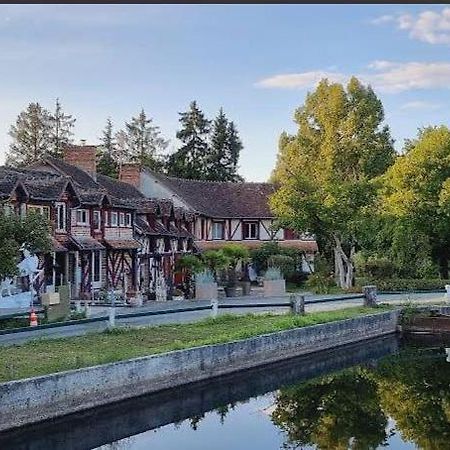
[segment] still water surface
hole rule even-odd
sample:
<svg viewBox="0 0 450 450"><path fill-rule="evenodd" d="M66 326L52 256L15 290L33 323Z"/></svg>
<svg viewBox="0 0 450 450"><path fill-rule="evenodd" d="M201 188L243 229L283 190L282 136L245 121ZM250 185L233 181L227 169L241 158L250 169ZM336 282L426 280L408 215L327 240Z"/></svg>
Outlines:
<svg viewBox="0 0 450 450"><path fill-rule="evenodd" d="M208 383L201 383L105 407L50 424L41 425L16 433L0 436L0 449L54 450L58 449L189 450L199 449L218 450L244 449L273 450L279 449L370 450L386 448L398 450L414 449L435 450L450 450L450 366L444 348L450 345L443 340L400 345L394 336L288 361L218 379Z"/></svg>

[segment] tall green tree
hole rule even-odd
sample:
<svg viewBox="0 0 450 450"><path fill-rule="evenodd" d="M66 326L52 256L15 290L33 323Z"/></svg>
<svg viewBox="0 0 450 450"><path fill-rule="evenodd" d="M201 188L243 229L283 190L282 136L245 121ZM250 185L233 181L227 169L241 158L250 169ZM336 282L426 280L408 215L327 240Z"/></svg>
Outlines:
<svg viewBox="0 0 450 450"><path fill-rule="evenodd" d="M443 126L426 128L420 131L417 139L407 142L407 151L400 157L396 161L383 178L383 188L380 209L384 215L394 221L395 228L407 228L407 236L402 233L404 239L412 238L415 242L423 242L422 249L430 247L431 255L439 265L441 277L448 278L449 272L450 240L450 128ZM413 247L410 246L409 255L405 254L405 259L409 256L409 260L415 256L412 252Z"/></svg>
<svg viewBox="0 0 450 450"><path fill-rule="evenodd" d="M375 202L376 186L374 181L394 162L395 154L388 127L383 125L384 113L382 104L370 86L365 86L353 76L347 86L322 80L315 91L308 94L304 105L296 110L294 119L299 129L295 135L282 134L280 138L278 160L271 178L280 186L270 200L271 207L282 223L300 232L311 232L333 247L336 280L341 287L350 288L354 280L354 265L352 259L357 249L360 236L361 224L370 218L373 213L371 205Z"/></svg>
<svg viewBox="0 0 450 450"><path fill-rule="evenodd" d="M115 137L113 133L113 124L111 118L108 118L100 139L101 143L99 150L98 160L97 167L97 172L109 176L113 178L117 178L119 170L118 164L114 156L116 152L116 144Z"/></svg>
<svg viewBox="0 0 450 450"><path fill-rule="evenodd" d="M25 110L20 113L16 120L15 124L10 127L9 134L12 139L7 156L6 161L8 165L16 166L27 165L35 162L46 156L51 155L52 123L52 114L38 103L30 103Z"/></svg>
<svg viewBox="0 0 450 450"><path fill-rule="evenodd" d="M51 128L49 142L50 140L50 151L52 156L57 157L63 157L65 147L73 141L73 130L76 119L71 115L65 114L58 98L57 97L55 104L55 110L50 119L50 124Z"/></svg>
<svg viewBox="0 0 450 450"><path fill-rule="evenodd" d="M125 130L127 134L127 159L131 162L137 163L144 167L154 170L161 170L163 165L161 158L161 153L168 147L168 141L161 136L160 127L153 125L153 119L147 116L143 108L139 114L131 119L131 121L125 124Z"/></svg>
<svg viewBox="0 0 450 450"><path fill-rule="evenodd" d="M180 117L181 130L177 131L176 136L182 143L181 147L175 152L168 157L167 166L167 171L169 175L183 178L203 180L208 179L209 150L208 139L210 128L210 122L201 110L197 105L196 100L190 103L189 110L185 112L179 113Z"/></svg>
<svg viewBox="0 0 450 450"><path fill-rule="evenodd" d="M234 123L228 120L222 108L220 108L219 112L212 124L211 132L208 170L206 176L207 179L217 181L241 181L242 179L237 173L238 163L240 152L243 147L237 130Z"/></svg>

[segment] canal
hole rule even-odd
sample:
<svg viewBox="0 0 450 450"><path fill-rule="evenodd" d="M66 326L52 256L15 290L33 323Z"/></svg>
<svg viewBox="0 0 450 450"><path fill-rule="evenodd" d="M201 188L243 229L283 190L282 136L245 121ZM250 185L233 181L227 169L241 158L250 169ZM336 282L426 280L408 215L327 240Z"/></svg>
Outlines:
<svg viewBox="0 0 450 450"><path fill-rule="evenodd" d="M398 341L396 337L389 336L227 376L118 403L0 435L0 450L69 450L94 449L152 450L311 449L334 450L413 449L436 450L450 449L450 366L445 349L450 343L445 338Z"/></svg>

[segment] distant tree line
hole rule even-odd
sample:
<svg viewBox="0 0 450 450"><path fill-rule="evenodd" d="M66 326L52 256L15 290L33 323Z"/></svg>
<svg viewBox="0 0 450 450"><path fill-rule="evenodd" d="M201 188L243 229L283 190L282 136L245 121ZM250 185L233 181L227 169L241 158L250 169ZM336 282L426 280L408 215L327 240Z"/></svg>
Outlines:
<svg viewBox="0 0 450 450"><path fill-rule="evenodd" d="M163 137L159 128L143 109L126 123L122 129L115 131L112 119L109 116L99 139L97 172L113 177L118 177L120 165L126 163L136 163L145 168L181 178L217 181L243 181L238 172L239 155L243 147L235 122L229 120L221 107L214 120L209 120L194 100L187 111L179 113L180 128L176 133L176 137L180 142L179 148L170 153L166 153L170 141ZM10 128L9 134L12 139L6 162L12 166L28 165L48 156L62 157L65 146L74 142L74 127L76 119L64 113L59 99L57 99L53 113L37 103L30 103L26 109L19 114L15 123Z"/></svg>

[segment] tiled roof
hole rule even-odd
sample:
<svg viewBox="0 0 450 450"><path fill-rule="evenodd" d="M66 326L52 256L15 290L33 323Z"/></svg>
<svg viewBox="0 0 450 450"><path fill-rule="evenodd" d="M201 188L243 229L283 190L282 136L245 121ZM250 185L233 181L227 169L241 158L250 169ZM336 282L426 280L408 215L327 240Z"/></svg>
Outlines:
<svg viewBox="0 0 450 450"><path fill-rule="evenodd" d="M269 196L274 193L275 189L274 185L267 183L247 183L217 182L192 180L170 177L154 172L149 172L153 175L161 182L173 191L194 209L199 213L212 217L223 218L269 218L273 217L273 213L269 210L268 200Z"/></svg>
<svg viewBox="0 0 450 450"><path fill-rule="evenodd" d="M85 171L73 165L69 164L65 162L61 159L52 157L45 158L47 162L48 162L61 172L62 172L73 179L73 181L81 187L87 189L99 189L100 185Z"/></svg>
<svg viewBox="0 0 450 450"><path fill-rule="evenodd" d="M141 247L141 244L137 241L133 239L130 239L126 240L105 240L105 243L107 247L114 249L120 250L133 249L137 249Z"/></svg>

